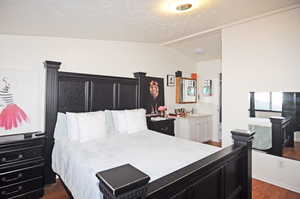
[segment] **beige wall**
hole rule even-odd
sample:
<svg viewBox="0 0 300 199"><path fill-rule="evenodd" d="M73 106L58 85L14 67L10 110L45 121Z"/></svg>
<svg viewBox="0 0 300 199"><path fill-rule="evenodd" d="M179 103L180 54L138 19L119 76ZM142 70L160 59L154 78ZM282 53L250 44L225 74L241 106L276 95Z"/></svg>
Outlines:
<svg viewBox="0 0 300 199"><path fill-rule="evenodd" d="M133 72L142 71L152 76L164 77L168 74L174 74L176 70L181 70L190 77L190 72L195 72L196 68L196 64L170 48L152 44L121 42L93 40L71 39L39 37L13 36L11 35L0 35L0 69L14 69L32 72L32 78L39 78L39 85L36 85L39 91L40 103L37 107L41 121L39 125L43 130L44 108L44 87L45 75L42 63L46 60L62 61L62 71L88 73L106 75L133 77ZM165 87L166 104L170 110L177 106L175 103L175 87Z"/></svg>
<svg viewBox="0 0 300 199"><path fill-rule="evenodd" d="M300 81L299 77L300 71L300 7L289 11L266 17L257 20L227 28L222 31L222 44L223 88L223 140L226 145L231 143L230 129L238 128L247 129L248 105L248 100L247 96L249 91L300 91ZM254 163L253 173L255 177L296 191L300 192L300 176L298 171L300 171L300 161L289 160L259 153L254 153L253 163Z"/></svg>
<svg viewBox="0 0 300 199"><path fill-rule="evenodd" d="M213 115L212 119L213 128L212 126L213 131L213 135L212 137L213 141L220 141L221 137L219 133L219 79L219 75L222 71L222 65L221 60L217 59L217 60L202 61L197 63L197 70L199 78L198 81L199 92L200 98L197 104L197 111L201 113L209 113ZM212 87L213 93L212 91L212 96L204 96L202 92L203 84L204 80L212 80Z"/></svg>

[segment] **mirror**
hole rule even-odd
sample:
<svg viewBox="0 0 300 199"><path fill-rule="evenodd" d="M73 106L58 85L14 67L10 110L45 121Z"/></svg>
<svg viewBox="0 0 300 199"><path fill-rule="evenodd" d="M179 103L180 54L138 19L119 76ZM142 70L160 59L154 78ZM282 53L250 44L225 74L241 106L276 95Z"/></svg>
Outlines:
<svg viewBox="0 0 300 199"><path fill-rule="evenodd" d="M255 150L273 155L284 157L296 160L300 160L300 92L249 92L249 110L248 129L256 132L253 143L253 149Z"/></svg>
<svg viewBox="0 0 300 199"><path fill-rule="evenodd" d="M189 78L181 78L177 77L176 80L176 103L181 104L192 103L196 103L197 101L197 80Z"/></svg>

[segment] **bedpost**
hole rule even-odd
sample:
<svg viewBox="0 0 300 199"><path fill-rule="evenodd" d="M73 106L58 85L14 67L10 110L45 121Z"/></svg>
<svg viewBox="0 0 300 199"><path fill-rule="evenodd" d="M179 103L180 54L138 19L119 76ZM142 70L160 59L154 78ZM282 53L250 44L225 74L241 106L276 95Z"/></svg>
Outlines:
<svg viewBox="0 0 300 199"><path fill-rule="evenodd" d="M234 146L244 146L246 151L244 152L244 156L242 159L242 168L244 168L242 172L242 197L240 198L247 199L252 199L252 144L253 136L255 133L254 131L240 130L232 130L231 133L232 133L232 137L234 141Z"/></svg>
<svg viewBox="0 0 300 199"><path fill-rule="evenodd" d="M283 142L284 138L282 130L283 130L282 127L284 119L284 117L271 117L270 120L272 124L272 147L270 153L270 154L278 156L282 156Z"/></svg>
<svg viewBox="0 0 300 199"><path fill-rule="evenodd" d="M293 146L293 141L294 143L293 136L294 131L293 128L293 120L291 117L285 118L287 117L272 117L270 118L272 125L272 147L270 151L270 154L278 156L282 156L283 147L286 146Z"/></svg>
<svg viewBox="0 0 300 199"><path fill-rule="evenodd" d="M103 199L145 199L147 194L148 184L150 177L130 164L126 164L121 166L99 172L96 175L99 180L99 187L103 195Z"/></svg>
<svg viewBox="0 0 300 199"><path fill-rule="evenodd" d="M62 62L46 61L45 60L44 65L46 69L46 93L45 116L45 132L46 136L45 157L45 182L46 184L50 184L55 182L55 175L51 168L51 155L53 147L54 141L54 137L53 139L54 132L57 116L57 108L58 104L57 100L58 90L58 71L60 67L61 63Z"/></svg>

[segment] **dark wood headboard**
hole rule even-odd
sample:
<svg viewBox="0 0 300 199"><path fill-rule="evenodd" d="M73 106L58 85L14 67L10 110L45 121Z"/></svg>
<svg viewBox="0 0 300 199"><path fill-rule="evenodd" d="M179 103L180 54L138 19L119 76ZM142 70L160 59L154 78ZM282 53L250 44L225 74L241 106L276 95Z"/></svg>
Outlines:
<svg viewBox="0 0 300 199"><path fill-rule="evenodd" d="M64 72L59 72L61 62L45 61L46 73L46 108L45 131L47 137L47 141L45 151L45 157L46 161L45 170L45 182L48 184L55 182L55 175L51 168L51 155L54 143L54 132L57 116L57 112L88 112L108 109L109 110L116 110L140 108L139 80L135 78L130 78L106 76L85 74Z"/></svg>

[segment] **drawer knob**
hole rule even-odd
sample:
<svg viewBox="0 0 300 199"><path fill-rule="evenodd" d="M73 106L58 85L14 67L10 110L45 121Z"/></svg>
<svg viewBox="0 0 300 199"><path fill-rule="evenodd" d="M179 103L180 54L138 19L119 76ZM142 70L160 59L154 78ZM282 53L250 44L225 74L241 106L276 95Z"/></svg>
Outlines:
<svg viewBox="0 0 300 199"><path fill-rule="evenodd" d="M7 179L6 177L2 177L1 180L3 182L10 182L18 180L23 177L23 174L21 173L19 173L16 177Z"/></svg>
<svg viewBox="0 0 300 199"><path fill-rule="evenodd" d="M10 192L6 191L2 191L1 194L1 195L5 195L5 196L18 193L19 192L23 189L23 186L18 186L16 190Z"/></svg>
<svg viewBox="0 0 300 199"><path fill-rule="evenodd" d="M0 160L4 163L14 162L17 161L21 160L23 157L22 153L21 155L20 153L17 157L17 158L12 159L8 159L5 157L4 157Z"/></svg>
<svg viewBox="0 0 300 199"><path fill-rule="evenodd" d="M169 128L167 127L163 128L162 126L161 131L168 131Z"/></svg>

